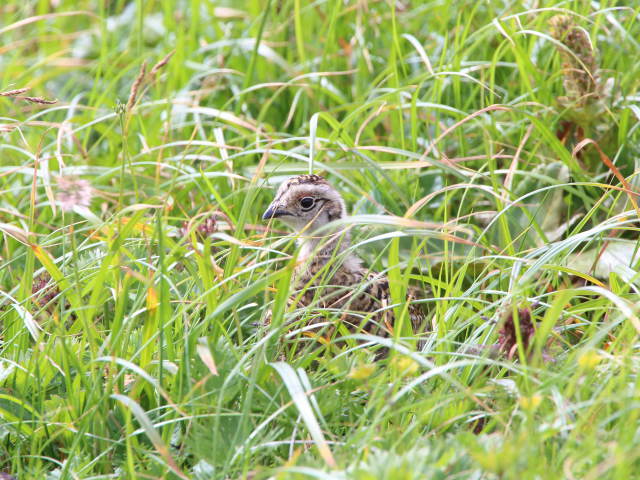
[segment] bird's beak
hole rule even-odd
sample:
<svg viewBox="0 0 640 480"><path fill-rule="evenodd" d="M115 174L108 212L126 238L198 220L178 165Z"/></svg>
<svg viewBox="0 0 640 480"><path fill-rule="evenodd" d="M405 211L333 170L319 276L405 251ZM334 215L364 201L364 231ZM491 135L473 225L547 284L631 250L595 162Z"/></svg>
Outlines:
<svg viewBox="0 0 640 480"><path fill-rule="evenodd" d="M267 220L284 216L291 215L287 210L276 205L270 205L263 215L261 220Z"/></svg>

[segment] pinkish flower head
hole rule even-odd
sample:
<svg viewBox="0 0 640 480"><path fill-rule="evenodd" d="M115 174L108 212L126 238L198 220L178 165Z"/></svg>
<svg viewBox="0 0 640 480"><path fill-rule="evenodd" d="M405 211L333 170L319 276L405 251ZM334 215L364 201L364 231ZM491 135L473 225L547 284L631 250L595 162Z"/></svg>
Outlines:
<svg viewBox="0 0 640 480"><path fill-rule="evenodd" d="M57 178L58 190L56 196L57 200L64 211L69 211L74 209L74 207L83 207L85 208L89 206L93 195L92 187L88 181L72 177L67 177L61 176Z"/></svg>

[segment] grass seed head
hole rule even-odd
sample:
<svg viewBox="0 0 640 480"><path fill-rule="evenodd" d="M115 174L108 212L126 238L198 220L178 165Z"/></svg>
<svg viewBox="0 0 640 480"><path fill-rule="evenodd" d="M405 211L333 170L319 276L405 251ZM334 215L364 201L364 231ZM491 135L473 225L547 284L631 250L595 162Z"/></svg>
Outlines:
<svg viewBox="0 0 640 480"><path fill-rule="evenodd" d="M558 48L559 52L563 61L564 86L568 100L581 106L591 103L599 97L599 87L597 74L598 66L594 49L588 35L584 29L576 25L572 17L565 15L556 15L550 19L551 31L552 36L564 45L566 49Z"/></svg>
<svg viewBox="0 0 640 480"><path fill-rule="evenodd" d="M505 319L499 332L498 345L501 352L507 354L508 358L512 358L517 350L518 341L517 339L516 324L513 316L513 312L510 310ZM518 310L518 321L524 350L527 350L535 334L535 327L531 318L531 312L529 308L523 308Z"/></svg>
<svg viewBox="0 0 640 480"><path fill-rule="evenodd" d="M32 292L35 302L42 308L43 308L55 299L55 297L59 295L60 291L53 281L50 275L46 272L39 275L33 279Z"/></svg>

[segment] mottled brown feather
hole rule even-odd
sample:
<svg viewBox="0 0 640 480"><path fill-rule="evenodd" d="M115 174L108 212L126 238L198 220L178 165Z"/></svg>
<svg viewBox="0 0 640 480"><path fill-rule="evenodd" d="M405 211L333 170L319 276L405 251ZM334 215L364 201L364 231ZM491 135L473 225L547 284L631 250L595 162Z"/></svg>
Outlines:
<svg viewBox="0 0 640 480"><path fill-rule="evenodd" d="M291 297L291 301L297 301L297 307L309 307L344 311L341 320L348 325L350 330L356 332L361 331L383 336L392 336L395 323L395 316L388 280L384 275L363 268L349 269L342 265L335 268L332 264L328 263L329 259L316 257L308 263L300 266L296 272L295 291ZM414 333L424 329L424 313L418 304L409 304L408 312ZM407 301L415 300L418 290L413 288L408 295Z"/></svg>

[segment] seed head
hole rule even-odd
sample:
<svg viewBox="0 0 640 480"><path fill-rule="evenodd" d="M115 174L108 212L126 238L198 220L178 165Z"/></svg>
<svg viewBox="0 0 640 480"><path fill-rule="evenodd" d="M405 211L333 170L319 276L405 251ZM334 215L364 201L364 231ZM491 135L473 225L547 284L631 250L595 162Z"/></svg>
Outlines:
<svg viewBox="0 0 640 480"><path fill-rule="evenodd" d="M584 29L575 24L573 18L567 15L556 15L550 19L551 33L553 37L567 48L559 50L563 63L564 86L568 100L580 106L584 106L598 99L600 92L598 77L598 65L594 49L588 35Z"/></svg>
<svg viewBox="0 0 640 480"><path fill-rule="evenodd" d="M36 303L42 308L49 304L60 292L58 288L54 283L50 275L46 272L39 275L33 279L32 292Z"/></svg>
<svg viewBox="0 0 640 480"><path fill-rule="evenodd" d="M518 345L516 330L516 325L513 316L513 312L509 311L500 329L499 333L498 342L499 350L506 354L511 359L515 353ZM518 310L518 321L524 350L527 350L535 334L535 327L531 319L531 312L529 308L523 308Z"/></svg>

